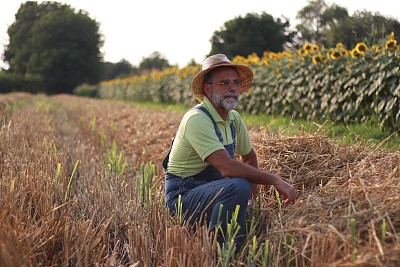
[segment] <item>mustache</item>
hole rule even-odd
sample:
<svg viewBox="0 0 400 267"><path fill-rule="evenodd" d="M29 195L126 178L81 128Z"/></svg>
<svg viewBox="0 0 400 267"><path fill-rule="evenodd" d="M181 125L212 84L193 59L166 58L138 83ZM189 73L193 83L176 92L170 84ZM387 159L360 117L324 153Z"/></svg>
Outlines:
<svg viewBox="0 0 400 267"><path fill-rule="evenodd" d="M224 95L223 98L225 99L229 97L234 97L237 101L240 95L237 93L228 93Z"/></svg>

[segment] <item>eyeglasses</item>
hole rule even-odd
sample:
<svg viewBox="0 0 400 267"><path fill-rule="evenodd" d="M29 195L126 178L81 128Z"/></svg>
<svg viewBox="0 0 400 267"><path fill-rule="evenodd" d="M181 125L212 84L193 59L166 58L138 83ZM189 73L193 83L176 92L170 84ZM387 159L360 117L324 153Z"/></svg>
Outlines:
<svg viewBox="0 0 400 267"><path fill-rule="evenodd" d="M216 84L221 86L227 89L228 89L232 87L236 88L240 88L242 84L243 83L239 80L235 80L231 82L231 81L228 80L224 80L218 83L216 83ZM207 83L210 84L212 84L212 82Z"/></svg>

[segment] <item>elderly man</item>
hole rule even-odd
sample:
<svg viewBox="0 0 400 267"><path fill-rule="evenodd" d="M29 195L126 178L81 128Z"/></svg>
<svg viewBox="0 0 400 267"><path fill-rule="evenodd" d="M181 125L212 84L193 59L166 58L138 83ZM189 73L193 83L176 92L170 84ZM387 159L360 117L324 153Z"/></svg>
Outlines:
<svg viewBox="0 0 400 267"><path fill-rule="evenodd" d="M268 185L273 185L283 197L283 203L295 203L295 188L278 176L258 169L257 157L252 145L247 128L236 109L238 104L240 94L250 87L253 81L253 71L244 65L232 64L224 54L217 54L209 57L203 62L202 69L194 78L192 84L192 89L195 96L201 103L187 112L183 117L169 152L163 163L165 171L165 201L172 214L177 212L179 195L185 219L192 224L197 221L209 223L210 230L214 230L219 224L225 232L226 226L230 222L236 206L240 205L237 221L240 227L236 240L240 245L245 234L245 218L248 201L257 194L257 184ZM240 160L235 160L235 153L240 156ZM224 242L222 235L218 241Z"/></svg>

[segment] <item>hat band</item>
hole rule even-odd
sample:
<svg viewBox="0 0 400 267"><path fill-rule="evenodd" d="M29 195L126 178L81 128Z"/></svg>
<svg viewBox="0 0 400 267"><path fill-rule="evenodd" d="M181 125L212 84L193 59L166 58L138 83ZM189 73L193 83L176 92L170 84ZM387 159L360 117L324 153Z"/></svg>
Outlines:
<svg viewBox="0 0 400 267"><path fill-rule="evenodd" d="M216 63L206 68L207 69L215 66L229 64L233 64L229 61L223 61ZM203 70L205 70L204 68Z"/></svg>

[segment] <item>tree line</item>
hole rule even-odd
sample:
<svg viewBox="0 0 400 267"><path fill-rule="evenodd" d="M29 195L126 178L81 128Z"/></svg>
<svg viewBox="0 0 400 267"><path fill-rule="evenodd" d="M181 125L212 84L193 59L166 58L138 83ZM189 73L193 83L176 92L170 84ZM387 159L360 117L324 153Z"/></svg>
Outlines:
<svg viewBox="0 0 400 267"><path fill-rule="evenodd" d="M72 93L77 86L84 84L95 84L101 81L158 70L162 70L172 66L158 50L143 58L138 67L132 65L126 58L116 63L104 62L100 49L103 44L103 37L99 32L100 25L83 10L76 10L69 5L49 1L40 3L28 1L21 5L15 16L15 21L8 27L9 42L6 46L3 55L3 59L9 67L0 71L0 92L5 92L19 90L52 94L61 93ZM224 53L230 58L240 55L245 57L254 53L261 57L265 51L280 52L289 49L297 49L305 42L315 43L319 46L332 47L341 42L347 49L360 41L371 45L383 39L392 32L400 32L400 23L395 19L367 11L357 11L351 16L345 8L335 4L329 5L323 0L309 0L307 5L297 12L297 18L300 22L293 29L288 18L276 18L265 12L259 13L249 13L244 16L239 16L225 22L223 26L214 32L210 39L211 49L207 56L216 53ZM199 64L192 59L187 65Z"/></svg>

